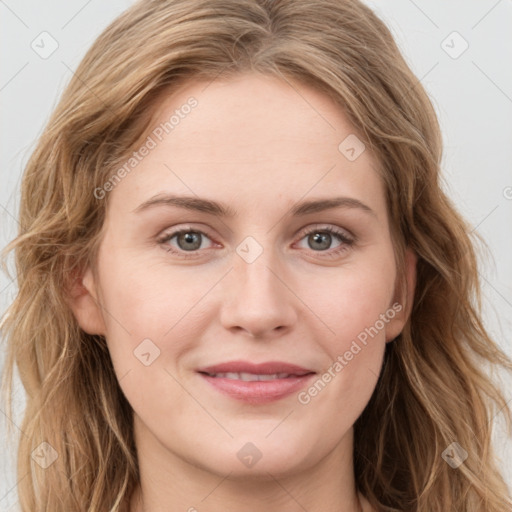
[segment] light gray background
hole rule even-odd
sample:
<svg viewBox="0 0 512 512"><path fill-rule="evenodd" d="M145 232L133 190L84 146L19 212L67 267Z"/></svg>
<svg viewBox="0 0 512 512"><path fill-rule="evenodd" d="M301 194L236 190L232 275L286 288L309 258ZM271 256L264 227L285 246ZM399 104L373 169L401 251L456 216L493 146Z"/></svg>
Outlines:
<svg viewBox="0 0 512 512"><path fill-rule="evenodd" d="M512 355L512 34L512 0L388 0L384 2L365 0L389 26L411 67L432 98L441 122L445 144L444 173L447 190L462 212L488 243L493 257L482 261L481 275L484 293L486 325L508 354ZM96 0L49 0L42 2L23 0L0 0L0 101L2 113L0 127L0 247L15 236L20 177L24 166L57 100L87 48L114 17L133 3L129 0L111 0L107 3ZM16 497L13 447L6 444L5 423L10 420L19 425L25 392L18 386L16 393L17 414L9 420L0 409L0 511L15 511ZM512 443L497 421L496 444L508 482L512 488ZM4 311L15 292L15 284L0 274L0 312ZM45 30L58 42L58 49L47 58L41 58L30 46L38 44L41 52L51 48L48 36L39 36ZM512 386L507 379L506 399L512 400ZM470 46L458 57L465 42Z"/></svg>

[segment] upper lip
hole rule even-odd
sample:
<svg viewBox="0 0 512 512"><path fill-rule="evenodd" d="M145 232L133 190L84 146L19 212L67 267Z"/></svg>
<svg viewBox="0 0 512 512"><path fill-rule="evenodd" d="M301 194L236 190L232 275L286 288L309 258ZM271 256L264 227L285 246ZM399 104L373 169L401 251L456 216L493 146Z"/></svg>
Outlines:
<svg viewBox="0 0 512 512"><path fill-rule="evenodd" d="M285 373L291 375L304 375L315 372L297 365L278 361L272 361L256 364L249 362L239 360L241 361L234 361L226 362L206 367L199 368L197 371L203 373L213 374L220 373L247 373L259 375L268 375L281 373Z"/></svg>

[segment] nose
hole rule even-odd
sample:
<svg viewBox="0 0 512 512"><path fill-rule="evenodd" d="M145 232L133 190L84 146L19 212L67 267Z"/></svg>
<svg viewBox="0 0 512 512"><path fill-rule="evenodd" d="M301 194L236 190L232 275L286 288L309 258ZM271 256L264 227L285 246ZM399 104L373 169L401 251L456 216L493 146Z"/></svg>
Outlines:
<svg viewBox="0 0 512 512"><path fill-rule="evenodd" d="M286 278L283 268L272 255L272 251L266 250L252 263L247 262L236 254L234 255L233 268L223 281L225 299L221 307L221 322L223 327L233 332L242 332L254 338L269 338L280 336L294 324L297 318L296 304L297 300Z"/></svg>

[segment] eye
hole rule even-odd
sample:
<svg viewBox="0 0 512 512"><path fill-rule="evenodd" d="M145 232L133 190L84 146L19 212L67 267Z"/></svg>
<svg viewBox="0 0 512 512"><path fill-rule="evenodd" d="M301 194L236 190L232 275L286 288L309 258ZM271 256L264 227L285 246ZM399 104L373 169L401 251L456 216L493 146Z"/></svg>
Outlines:
<svg viewBox="0 0 512 512"><path fill-rule="evenodd" d="M329 226L311 228L306 231L302 232L301 241L306 238L309 248L318 253L326 253L321 256L323 257L333 258L350 249L356 241L356 239L343 230ZM156 241L163 246L165 250L186 259L200 257L200 250L206 248L203 244L205 239L211 240L207 234L200 230L189 227L188 227L166 233ZM330 249L333 239L339 240L339 245L335 249ZM175 244L169 243L176 239Z"/></svg>
<svg viewBox="0 0 512 512"><path fill-rule="evenodd" d="M317 227L302 233L302 239L307 238L307 243L310 248L314 249L314 252L326 252L322 256L335 258L352 247L356 240L344 231L330 226L325 226L323 227ZM332 243L333 237L341 243L335 249L329 249L329 247Z"/></svg>
<svg viewBox="0 0 512 512"><path fill-rule="evenodd" d="M162 238L158 239L158 243L162 244L167 251L181 256L185 258L193 258L200 255L195 252L200 249L204 249L203 242L204 238L209 238L207 234L202 231L191 228L185 228L164 234ZM177 248L169 243L176 237ZM187 254L188 252L192 254Z"/></svg>

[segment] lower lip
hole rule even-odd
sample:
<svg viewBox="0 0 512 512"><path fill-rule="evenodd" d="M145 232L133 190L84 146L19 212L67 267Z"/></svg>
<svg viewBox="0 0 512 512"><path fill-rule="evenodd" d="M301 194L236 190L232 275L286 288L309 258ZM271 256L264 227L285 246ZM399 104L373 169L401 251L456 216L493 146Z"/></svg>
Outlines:
<svg viewBox="0 0 512 512"><path fill-rule="evenodd" d="M246 381L224 378L214 377L200 373L199 375L217 390L226 395L232 398L249 403L256 404L272 402L283 398L298 391L305 386L306 382L309 381L315 374L310 374L267 381Z"/></svg>

